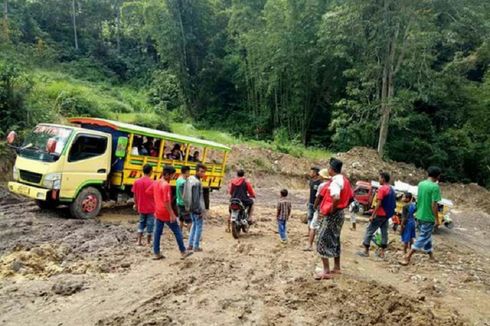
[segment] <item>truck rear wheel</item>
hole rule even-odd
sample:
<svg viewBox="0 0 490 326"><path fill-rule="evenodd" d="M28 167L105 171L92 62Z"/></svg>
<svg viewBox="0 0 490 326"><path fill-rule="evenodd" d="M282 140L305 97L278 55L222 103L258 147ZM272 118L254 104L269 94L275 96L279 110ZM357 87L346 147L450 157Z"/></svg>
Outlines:
<svg viewBox="0 0 490 326"><path fill-rule="evenodd" d="M75 200L71 203L69 207L70 211L72 217L76 218L85 219L90 219L96 217L99 213L101 209L102 205L102 196L99 190L93 187L88 187L81 190Z"/></svg>

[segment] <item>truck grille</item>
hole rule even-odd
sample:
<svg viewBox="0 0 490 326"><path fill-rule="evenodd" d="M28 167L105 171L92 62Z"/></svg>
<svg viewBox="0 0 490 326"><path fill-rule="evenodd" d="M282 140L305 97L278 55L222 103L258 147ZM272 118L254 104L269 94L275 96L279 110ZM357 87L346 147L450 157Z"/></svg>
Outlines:
<svg viewBox="0 0 490 326"><path fill-rule="evenodd" d="M32 172L23 170L20 170L20 178L25 181L38 184L41 180L42 178L42 174Z"/></svg>

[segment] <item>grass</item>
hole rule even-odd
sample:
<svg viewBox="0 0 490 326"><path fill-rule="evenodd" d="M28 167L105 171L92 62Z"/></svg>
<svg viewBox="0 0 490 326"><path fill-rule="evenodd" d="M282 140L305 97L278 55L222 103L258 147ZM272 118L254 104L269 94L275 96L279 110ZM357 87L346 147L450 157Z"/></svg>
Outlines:
<svg viewBox="0 0 490 326"><path fill-rule="evenodd" d="M230 133L217 130L198 129L189 123L180 123L172 122L172 111L167 114L157 113L149 103L146 93L128 86L117 84L114 79L98 66L87 59L82 59L76 62L48 65L39 65L40 57L35 60L30 60L37 55L29 48L19 52L15 48L0 48L0 61L12 61L22 68L32 82L32 88L26 99L26 104L32 116L30 123L34 124L38 122L64 122L64 117L75 116L89 116L113 119L157 129L171 131L176 133L214 141L224 144L231 145L241 144L256 148L264 148L314 160L324 160L332 155L324 149L312 148L306 148L301 145L290 143L288 139L281 141L261 141L236 137Z"/></svg>
<svg viewBox="0 0 490 326"><path fill-rule="evenodd" d="M119 86L113 85L107 81L89 81L76 78L66 73L38 68L31 72L33 83L33 90L30 96L30 105L32 109L44 110L48 108L52 116L46 116L46 120L52 120L61 115L67 116L82 115L102 117L145 126L152 128L171 131L175 133L213 141L228 145L234 145L241 144L256 148L264 148L289 154L299 158L303 157L315 161L328 159L332 154L326 150L315 148L306 148L302 145L262 141L241 138L220 130L199 129L188 123L170 122L170 116L155 113L147 103L145 94L125 86Z"/></svg>
<svg viewBox="0 0 490 326"><path fill-rule="evenodd" d="M261 141L239 138L234 136L229 133L215 130L199 129L195 128L192 124L186 123L171 123L171 132L209 140L228 145L234 145L241 144L256 148L264 148L289 154L299 158L303 157L313 161L326 160L332 156L332 153L325 149L306 147L294 144L284 144L280 146L272 142Z"/></svg>
<svg viewBox="0 0 490 326"><path fill-rule="evenodd" d="M94 112L100 112L104 113L109 117L112 113L148 112L149 108L144 95L137 91L128 87L113 85L103 81L95 82L91 82L75 78L71 76L61 72L42 69L37 69L31 72L31 76L34 84L33 91L34 98L46 103L50 103L52 108L64 109L69 108L76 108L77 105L94 108Z"/></svg>

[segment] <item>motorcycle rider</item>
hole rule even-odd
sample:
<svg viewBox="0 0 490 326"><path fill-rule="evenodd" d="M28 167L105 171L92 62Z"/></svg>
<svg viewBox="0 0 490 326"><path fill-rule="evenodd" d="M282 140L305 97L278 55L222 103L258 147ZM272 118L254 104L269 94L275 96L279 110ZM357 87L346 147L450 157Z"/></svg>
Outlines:
<svg viewBox="0 0 490 326"><path fill-rule="evenodd" d="M248 209L249 224L253 224L254 221L252 216L253 212L253 208L254 200L256 196L255 192L251 184L245 177L245 173L243 169L239 169L237 172L237 177L233 179L230 183L228 190L231 199L235 198L240 200L245 207L245 209ZM229 215L228 220L227 232L230 232L231 228L231 221Z"/></svg>

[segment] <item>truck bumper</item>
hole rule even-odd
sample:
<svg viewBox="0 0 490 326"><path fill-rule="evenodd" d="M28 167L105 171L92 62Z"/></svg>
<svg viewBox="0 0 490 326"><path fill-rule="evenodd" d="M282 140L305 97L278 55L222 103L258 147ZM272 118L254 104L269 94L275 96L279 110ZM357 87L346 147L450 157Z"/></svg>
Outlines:
<svg viewBox="0 0 490 326"><path fill-rule="evenodd" d="M36 187L23 184L16 182L9 182L8 184L8 188L10 192L26 197L28 197L34 199L46 201L48 198L48 192L51 190Z"/></svg>

